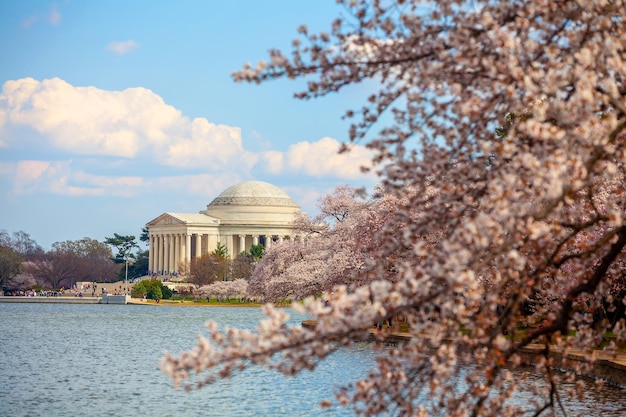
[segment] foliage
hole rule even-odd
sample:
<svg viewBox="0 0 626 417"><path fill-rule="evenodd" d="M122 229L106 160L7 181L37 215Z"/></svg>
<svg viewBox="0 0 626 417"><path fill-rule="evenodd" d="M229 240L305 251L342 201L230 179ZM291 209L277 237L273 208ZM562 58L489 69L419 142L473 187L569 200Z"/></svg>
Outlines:
<svg viewBox="0 0 626 417"><path fill-rule="evenodd" d="M10 286L12 281L20 272L22 261L22 256L9 246L0 245L0 289L4 289Z"/></svg>
<svg viewBox="0 0 626 417"><path fill-rule="evenodd" d="M129 261L128 270L128 280L147 275L149 260L149 250L140 250L135 253L135 258L132 263ZM118 277L121 281L125 279L125 270L121 267L118 272Z"/></svg>
<svg viewBox="0 0 626 417"><path fill-rule="evenodd" d="M135 298L141 298L145 296L146 298L155 300L160 299L170 299L172 296L172 291L159 280L155 279L146 279L132 286L131 291L131 296Z"/></svg>
<svg viewBox="0 0 626 417"><path fill-rule="evenodd" d="M125 263L135 259L136 255L132 251L138 247L138 246L135 240L135 236L131 235L125 236L114 233L114 237L105 237L105 243L116 248L117 252L113 260L117 263Z"/></svg>
<svg viewBox="0 0 626 417"><path fill-rule="evenodd" d="M343 226L318 231L328 243L344 235L346 246L361 249L358 275L335 273L338 285L328 294L330 305L312 297L294 306L318 320L315 329L287 328L285 311L265 306L266 318L255 333L208 324L209 338L200 338L196 347L179 358L166 354L160 366L178 383L203 385L261 363L289 376L312 367L335 350L367 335L372 325L401 312L407 316L412 338L406 345L381 350L368 376L336 391L336 400L363 415L467 415L498 416L564 414L558 360L548 357L553 349L580 349L586 353L599 346L601 333L610 329L619 341L626 340L626 320L609 321L593 314L603 308L613 309L625 302L624 296L626 229L626 26L623 1L476 1L469 5L450 0L434 2L358 0L345 3L346 13L332 24L331 32L311 33L302 25L290 55L272 49L269 61L246 67L233 75L237 81L259 82L282 77L307 79L306 90L295 95L305 99L323 96L362 82L361 89L376 89L360 109L347 111L345 117L351 120L350 139L363 142L374 152L375 168L381 177L380 198L365 209L359 226L369 220L374 227L353 227L351 236L337 233ZM309 283L324 288L308 263L328 259L326 252L287 245L282 255L266 253L267 283L274 282L296 264ZM520 350L534 341L546 347L531 363L549 386L521 406L509 400L525 380L523 373L513 378L511 372L524 363ZM574 379L586 368L582 365L564 377ZM297 262L302 254L309 262ZM529 327L518 335L520 325Z"/></svg>
<svg viewBox="0 0 626 417"><path fill-rule="evenodd" d="M213 252L213 254L221 258L227 258L229 253L228 254L228 249L224 243L223 245L220 241L219 243L218 241L216 249Z"/></svg>
<svg viewBox="0 0 626 417"><path fill-rule="evenodd" d="M265 248L262 244L259 244L255 245L251 245L250 252L249 252L252 257L257 260L262 258L264 254Z"/></svg>
<svg viewBox="0 0 626 417"><path fill-rule="evenodd" d="M142 230L139 240L145 243L149 242L149 228L146 226L145 225L142 229Z"/></svg>
<svg viewBox="0 0 626 417"><path fill-rule="evenodd" d="M132 235L125 236L114 233L114 237L105 237L105 243L116 248L117 252L112 260L118 264L124 264L124 267L120 268L118 272L118 277L125 280L128 277L132 277L130 267L134 263L137 258L138 254L133 253L133 251L139 248L134 236ZM144 273L139 274L144 276ZM147 268L143 271L146 272Z"/></svg>

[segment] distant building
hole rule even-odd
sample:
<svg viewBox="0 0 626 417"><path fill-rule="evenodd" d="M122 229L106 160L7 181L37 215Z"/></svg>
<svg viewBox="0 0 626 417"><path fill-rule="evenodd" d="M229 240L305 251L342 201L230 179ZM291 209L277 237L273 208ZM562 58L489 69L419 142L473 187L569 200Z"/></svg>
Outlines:
<svg viewBox="0 0 626 417"><path fill-rule="evenodd" d="M164 213L148 223L149 237L149 266L152 273L167 274L178 273L180 264L214 251L219 243L226 246L230 257L234 258L243 251L249 251L252 245L262 244L267 248L274 242L279 242L285 239L293 238L293 222L301 212L300 208L284 191L269 183L258 181L248 181L231 186L224 191L208 205L206 210L195 213Z"/></svg>

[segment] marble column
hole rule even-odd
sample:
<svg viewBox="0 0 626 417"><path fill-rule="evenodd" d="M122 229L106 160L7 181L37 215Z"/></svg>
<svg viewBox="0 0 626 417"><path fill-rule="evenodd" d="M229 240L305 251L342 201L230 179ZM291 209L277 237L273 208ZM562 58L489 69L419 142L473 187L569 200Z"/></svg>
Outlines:
<svg viewBox="0 0 626 417"><path fill-rule="evenodd" d="M164 245L163 258L164 259L163 266L163 274L167 274L169 270L170 264L170 238L169 234L165 234L163 237L164 241Z"/></svg>
<svg viewBox="0 0 626 417"><path fill-rule="evenodd" d="M151 267L151 272L154 273L158 271L159 253L159 236L157 235L153 235L153 249Z"/></svg>
<svg viewBox="0 0 626 417"><path fill-rule="evenodd" d="M157 251L157 264L156 273L159 274L163 271L163 235L157 235L157 244L159 248Z"/></svg>
<svg viewBox="0 0 626 417"><path fill-rule="evenodd" d="M218 236L214 234L208 234L207 239L207 245L204 254L207 254L213 252L217 247L218 240Z"/></svg>
<svg viewBox="0 0 626 417"><path fill-rule="evenodd" d="M234 249L234 236L232 235L226 235L225 238L225 244L230 258L232 259L234 254L233 255Z"/></svg>
<svg viewBox="0 0 626 417"><path fill-rule="evenodd" d="M174 241L174 253L173 272L178 272L178 266L180 261L181 255L181 235L177 233L173 235Z"/></svg>
<svg viewBox="0 0 626 417"><path fill-rule="evenodd" d="M246 235L239 235L239 253L245 251L246 251ZM236 256L236 254L232 254L235 256Z"/></svg>
<svg viewBox="0 0 626 417"><path fill-rule="evenodd" d="M188 264L191 260L191 236L188 232L185 235L185 263Z"/></svg>
<svg viewBox="0 0 626 417"><path fill-rule="evenodd" d="M176 243L175 241L175 237L172 233L169 236L169 251L168 258L169 256L168 273L171 273L170 274L174 272L174 268L175 257L174 259L175 251L175 247Z"/></svg>
<svg viewBox="0 0 626 417"><path fill-rule="evenodd" d="M154 268L154 264L153 266L154 260L154 239L155 239L154 235L149 235L149 255L148 268L150 273Z"/></svg>
<svg viewBox="0 0 626 417"><path fill-rule="evenodd" d="M198 233L195 238L195 258L199 258L203 255L201 255L202 243L202 234Z"/></svg>

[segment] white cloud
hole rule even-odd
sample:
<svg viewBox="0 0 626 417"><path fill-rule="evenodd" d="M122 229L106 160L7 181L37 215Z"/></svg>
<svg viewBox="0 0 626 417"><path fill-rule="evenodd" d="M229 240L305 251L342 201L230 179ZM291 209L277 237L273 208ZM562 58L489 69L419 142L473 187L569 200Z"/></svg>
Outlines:
<svg viewBox="0 0 626 417"><path fill-rule="evenodd" d="M37 161L20 161L15 167L14 172L15 178L14 185L14 191L18 194L27 193L37 186L51 166L51 164L47 162Z"/></svg>
<svg viewBox="0 0 626 417"><path fill-rule="evenodd" d="M359 145L348 145L348 151L339 154L341 143L333 138L325 137L315 142L300 142L290 146L285 157L290 171L304 174L310 176L316 177L329 176L335 176L346 179L355 179L363 176L361 166L370 167L373 155L371 151Z"/></svg>
<svg viewBox="0 0 626 417"><path fill-rule="evenodd" d="M320 199L323 197L324 193L322 190L307 186L299 187L291 186L293 187L286 187L285 190L290 197L295 200L304 213L311 214L318 212L318 207Z"/></svg>
<svg viewBox="0 0 626 417"><path fill-rule="evenodd" d="M195 118L188 127L185 138L175 138L169 147L165 160L166 165L184 167L196 167L203 166L214 169L227 166L231 162L236 160L238 168L247 171L256 163L257 157L243 148L241 137L241 129L237 127L232 127L225 125L218 125L209 122L203 118Z"/></svg>
<svg viewBox="0 0 626 417"><path fill-rule="evenodd" d="M140 44L133 40L128 40L124 41L114 41L109 43L106 48L108 51L116 55L124 55L128 53L132 52L139 48Z"/></svg>
<svg viewBox="0 0 626 417"><path fill-rule="evenodd" d="M82 187L69 184L70 178L70 161L53 162L25 160L17 162L14 169L14 183L13 192L18 195L22 194L45 193L64 195L98 195L102 194L102 190L97 188L89 187Z"/></svg>
<svg viewBox="0 0 626 417"><path fill-rule="evenodd" d="M190 119L150 90L140 87L117 91L108 91L93 87L76 87L58 78L40 81L30 78L5 81L0 94L0 145L21 161L6 161L0 176L12 180L12 194L51 193L63 195L98 195L125 196L153 193L204 195L210 196L222 190L225 185L252 178L251 171L261 174L336 178L341 181L366 179L359 168L371 165L371 152L362 146L350 145L350 151L339 154L341 142L328 137L312 142L298 142L285 151L271 150L255 153L244 148L240 127L212 123L204 118Z"/></svg>
<svg viewBox="0 0 626 417"><path fill-rule="evenodd" d="M282 173L284 169L284 164L285 154L281 152L277 151L266 151L261 154L260 161L263 166L264 170L274 175Z"/></svg>
<svg viewBox="0 0 626 417"><path fill-rule="evenodd" d="M107 195L127 196L136 194L136 190L144 185L144 180L140 177L125 176L113 177L99 176L83 172L72 168L72 161L43 161L23 160L15 163L11 170L3 170L5 175L13 174L13 194L22 194L46 193L73 196L90 196Z"/></svg>
<svg viewBox="0 0 626 417"><path fill-rule="evenodd" d="M290 146L286 152L272 151L262 152L259 157L259 164L265 171L275 175L287 173L292 174L301 174L315 178L328 177L337 177L343 179L359 179L365 177L360 167L371 167L373 154L370 150L355 144L348 145L348 150L339 154L341 142L329 137L325 137L315 142L302 141Z"/></svg>
<svg viewBox="0 0 626 417"><path fill-rule="evenodd" d="M0 163L0 177L9 178L13 184L12 195L35 194L53 194L71 196L116 196L127 197L141 195L147 197L162 196L164 201L168 200L176 196L184 196L205 197L207 205L210 199L223 190L226 184L233 184L243 180L237 173L227 172L220 174L214 174L204 173L200 174L163 176L154 178L126 175L114 176L96 175L77 168L75 162L70 160L62 161L44 161L24 160L13 163ZM199 210L204 207L194 208Z"/></svg>
<svg viewBox="0 0 626 417"><path fill-rule="evenodd" d="M201 117L193 120L183 116L180 111L164 103L161 97L144 88L131 88L121 91L107 91L92 87L76 87L58 78L41 81L26 78L18 80L5 82L0 99L0 123L4 123L4 128L0 132L0 143L15 147L37 144L72 154L148 159L163 165L188 168L222 169L235 161L246 170L256 162L256 157L242 148L240 128L214 124ZM30 137L15 134L16 128L30 128Z"/></svg>
<svg viewBox="0 0 626 417"><path fill-rule="evenodd" d="M258 131L254 130L251 133L251 137L254 143L257 147L257 148L266 150L271 148L271 143L262 136Z"/></svg>

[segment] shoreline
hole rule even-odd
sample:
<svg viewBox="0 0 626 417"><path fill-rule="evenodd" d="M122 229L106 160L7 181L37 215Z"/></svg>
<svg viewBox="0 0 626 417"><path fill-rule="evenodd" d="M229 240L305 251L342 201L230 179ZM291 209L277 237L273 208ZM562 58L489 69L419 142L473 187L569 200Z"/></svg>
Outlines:
<svg viewBox="0 0 626 417"><path fill-rule="evenodd" d="M108 304L103 301L103 297L97 297L85 296L79 297L72 295L62 295L53 297L35 296L0 296L0 303L39 303L62 304ZM190 301L182 300L160 300L159 304L152 300L147 300L143 301L139 298L133 298L131 297L126 305L137 305L175 307L263 307L262 303L218 302ZM279 307L288 307L291 305L280 305Z"/></svg>
<svg viewBox="0 0 626 417"><path fill-rule="evenodd" d="M139 298L131 298L128 304L137 305L157 306L158 307L162 306L171 307L261 307L264 305L260 303L221 302L190 301L182 300L160 300L159 304L152 300L147 300L143 301Z"/></svg>
<svg viewBox="0 0 626 417"><path fill-rule="evenodd" d="M0 303L40 303L63 304L99 304L101 301L101 297L96 297L86 296L80 297L72 295L73 296L56 296L52 297L36 296L0 296Z"/></svg>

